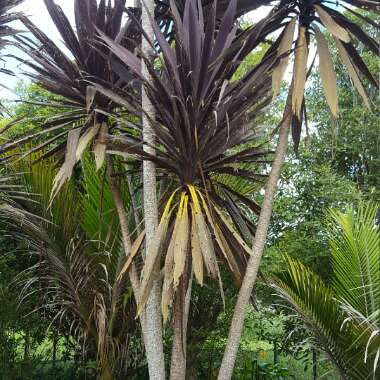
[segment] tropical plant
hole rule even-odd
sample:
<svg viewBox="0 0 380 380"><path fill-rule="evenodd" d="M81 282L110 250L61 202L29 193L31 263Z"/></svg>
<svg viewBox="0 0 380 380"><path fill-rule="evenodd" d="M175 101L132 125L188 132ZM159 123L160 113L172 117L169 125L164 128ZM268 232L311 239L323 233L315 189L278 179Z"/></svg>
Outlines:
<svg viewBox="0 0 380 380"><path fill-rule="evenodd" d="M316 345L328 355L337 367L343 379L366 379L377 378L378 363L380 352L380 296L380 240L378 220L378 207L373 204L361 203L357 209L350 207L346 213L333 211L328 225L332 258L333 274L331 285L325 284L321 278L300 262L289 257L286 258L286 270L273 277L273 286L279 296L289 303L312 331Z"/></svg>
<svg viewBox="0 0 380 380"><path fill-rule="evenodd" d="M24 146L32 141L33 147L27 151L28 155L37 151L44 151L41 160L53 155L60 157L65 156L64 162L54 179L51 197L53 199L67 180L72 176L75 165L80 161L87 146L92 145L97 170L101 168L106 158L106 150L105 137L109 131L115 132L118 128L111 114L122 112L120 106L102 93L93 91L93 84L100 86L110 86L114 90L132 86L127 70L119 65L115 68L109 59L109 49L95 38L98 32L102 32L112 40L120 43L128 49L134 50L138 44L138 38L135 34L135 29L129 20L125 21L123 17L126 0L107 1L79 0L74 1L75 13L75 29L71 24L61 8L52 0L45 0L46 7L70 54L66 50L62 49L26 17L21 20L34 37L25 36L17 36L15 45L31 59L26 61L18 56L14 57L26 64L30 69L27 75L44 89L58 96L54 101L39 105L53 107L57 110L57 114L38 124L38 126L3 144L0 150L4 153L12 151L16 146ZM135 237L129 230L117 180L113 160L111 156L107 161L109 181L120 221L119 225L123 236L122 240L126 254L129 255L132 249L131 238ZM143 333L148 335L144 340L153 347L153 351L147 350L148 355L160 346L162 336L152 335L151 329L142 326ZM133 263L130 275L135 297L138 297L139 278ZM146 317L147 324L158 313L152 313Z"/></svg>
<svg viewBox="0 0 380 380"><path fill-rule="evenodd" d="M105 159L107 147L120 152L129 159L131 155L154 162L167 179L174 179L162 197L161 208L163 215L156 244L150 247L142 278L143 292L140 310L145 303L155 276L161 243L166 242L167 259L164 283L163 311L166 316L177 286L186 291L189 281L183 276L193 267L197 281L203 283L203 263L214 278L220 278L216 255L224 258L235 277L237 283L242 285L219 379L230 379L243 324L245 312L256 278L266 238L277 183L286 151L289 130L291 125L296 149L300 140L302 122L306 114L304 97L310 41L315 32L320 57L322 80L328 102L333 113L337 113L335 77L327 45L316 24L327 28L333 36L352 80L365 102L369 105L361 77L362 73L376 88L377 82L362 61L352 42L357 39L378 55L378 43L345 17L341 10L330 7L329 1L310 2L305 0L281 1L274 5L269 15L242 32L235 21L241 15L262 5L272 5L270 1L160 1L155 13L160 26L151 20L157 42L144 36L150 45L161 52L154 60L139 49L139 36L144 33L136 19L137 12L129 10L129 24L121 28L125 1L75 1L77 35L54 0L44 1L73 58L66 56L54 43L25 17L24 22L37 40L33 41L27 37L17 37L18 47L32 58L27 64L38 73L29 74L45 88L62 97L53 105L66 111L48 120L42 127L2 146L1 152L11 151L14 147L32 141L40 141L32 150L47 148L45 157L66 151L66 160L54 180L53 198L71 175L85 148L94 140L95 160L99 169ZM267 151L244 129L277 92L285 71L298 23L293 80L280 129L280 136L267 187L257 232L245 213L234 205L234 200L246 208L259 212L259 206L248 196L228 187L221 177L242 178L250 184L263 179L256 165L268 163ZM252 50L268 40L277 31L282 31L272 44L260 63L243 78L232 83L231 78L241 62ZM157 113L157 120L150 119L158 144L142 144L140 119L150 115L141 104L140 87L141 82ZM133 260L129 233L118 187L111 183L115 178L111 157L108 164L111 189L117 206L126 254ZM347 0L341 3L350 13L358 14L352 6L379 12L378 2L367 0ZM136 298L138 294L138 280L132 262L131 269ZM245 239L255 235L252 255ZM148 70L148 76L140 73L141 57ZM368 23L378 26L371 18L357 14ZM147 145L154 145L156 156L147 152ZM95 43L96 31L103 37L103 43ZM94 19L99 31L93 26ZM129 115L122 114L125 108Z"/></svg>
<svg viewBox="0 0 380 380"><path fill-rule="evenodd" d="M113 201L110 186L96 170L94 166L87 157L83 168L84 174L79 186L84 190L79 193L72 182L66 184L49 208L53 179L56 171L54 162L43 161L30 167L29 161L20 161L12 165L10 171L20 173L15 181L29 197L12 203L3 203L0 208L0 218L7 237L19 246L19 254L23 251L33 257L32 266L21 275L20 282L25 284L21 295L23 300L27 299L36 292L40 294L39 304L35 306L53 312L52 320L58 327L69 326L69 333L83 345L96 350L96 357L101 378L105 380L117 377L119 372L124 374L128 367L128 350L131 337L136 333L136 323L134 317L135 308L131 288L120 274L125 257L118 228L117 215ZM124 198L129 205L129 194L125 193Z"/></svg>
<svg viewBox="0 0 380 380"><path fill-rule="evenodd" d="M378 44L342 14L320 2L311 4L302 1L282 2L263 21L241 33L230 49L224 54L221 50L230 44L229 36L233 38L235 31L230 33L233 21L242 8L242 2L229 2L228 6L223 2L196 3L187 1L179 8L174 1L170 2L170 12L168 13L172 23L170 37L175 42L170 46L152 19L158 46L162 57L162 77L158 77L154 66L149 58L140 53L152 79L149 83L140 70L139 59L103 37L104 41L107 42L111 49L135 75L145 82L145 88L158 115L154 129L161 149L156 157L149 157L148 153L134 149L133 141L124 141L124 149L155 162L157 166L173 172L183 184L190 185L198 175L198 181L205 184L208 178L220 170L225 171L225 168L209 168L210 174L206 172L202 179L205 164L202 163L207 157L200 157L200 170L197 168L197 158L203 154L203 147L208 147L208 139L214 143L229 140L223 131L223 124L230 126L229 120L235 121L232 101L223 103L223 99L232 94L228 91L230 75L236 70L236 58L241 61L247 53L262 42L279 26L286 27L264 57L257 70L265 70L265 64L273 65L272 88L275 97L277 93L288 62L288 52L292 49L295 29L298 17L299 31L295 50L294 76L286 113L292 112L293 137L298 147L303 116L305 115L304 89L307 77L308 46L312 32L315 32L321 63L320 65L326 96L333 114L337 115L337 96L335 74L326 41L317 26L318 22L335 36L336 43L352 79L362 96L369 106L365 92L357 70L362 71L374 86L379 86L352 45L351 34L363 41L375 54L378 54ZM203 198L199 203L196 199L199 195L190 189L181 193L181 200L178 203L179 211L165 265L162 308L165 319L181 274L186 270L185 258L189 240L189 219L197 232L195 216L202 213L209 215L208 222L224 255L235 273L238 268L228 255L222 241L229 240L224 229L222 239L218 230L218 215L222 213L216 208L215 210L205 209L212 207L213 200ZM148 289L142 300L147 298L159 254L159 244L153 250L155 255L149 255L143 275L143 292ZM206 26L211 25L211 29L219 29L220 57L216 48L213 52L207 44L213 40ZM170 223L170 197L161 221L162 232L159 227L158 235L166 236L167 225ZM202 283L201 271L192 256L192 264L199 283ZM222 154L235 144L237 145L245 139L224 145L215 153ZM215 128L208 127L210 110L215 110ZM244 97L247 102L243 108L255 107L256 98ZM369 2L357 4L379 12L377 4ZM207 271L217 277L217 269L213 269L210 263L207 268L207 258L205 257ZM136 98L125 96L129 101L122 105L134 105L138 103L132 101ZM206 9L210 15L208 22L203 20L203 11ZM243 170L252 178L255 174L246 169L232 170L236 173ZM276 67L271 59L278 54L280 63ZM187 210L189 202L194 204L191 218ZM177 258L170 248L178 247ZM226 69L224 65L228 56L230 67ZM245 41L245 45L237 52L240 42ZM285 115L283 124L288 124L289 116ZM207 196L211 199L213 190L207 190ZM177 138L178 125L184 124ZM207 128L206 135L201 135L202 128ZM274 178L272 188L275 189L277 178ZM165 77L175 85L169 86ZM197 107L201 116L196 118ZM186 136L192 129L197 132ZM188 120L180 120L184 114ZM161 236L157 236L157 241L161 241ZM243 310L243 302L238 308ZM177 99L182 103L176 106ZM250 293L247 290L245 301ZM282 141L285 141L286 129ZM283 159L279 159L279 168ZM178 152L185 157L178 157ZM197 202L202 206L197 208ZM283 156L285 149L281 149Z"/></svg>
<svg viewBox="0 0 380 380"><path fill-rule="evenodd" d="M216 7L204 19L203 10L189 0L182 21L174 4L171 12L176 16L174 24L175 31L173 47L168 44L155 22L151 19L160 52L154 60L142 55L152 80L148 80L141 72L138 58L102 34L103 39L120 62L125 62L143 84L156 112L156 120L150 120L157 140L155 156L143 150L141 129L138 124L130 133L118 136L109 136L109 145L114 152L126 156L132 154L153 161L159 171L159 176L170 183L163 196L161 222L157 230L156 243L147 257L143 273L140 311L144 305L161 259L162 249L167 252L164 261L164 279L162 299L162 309L165 321L174 295L181 281L188 285L191 267L198 283L204 285L204 270L216 279L220 278L216 252L225 260L237 283L241 283L249 247L235 230L247 232L247 240L254 234L254 228L247 216L234 205L235 200L240 202L256 213L260 207L247 197L233 189L227 178L238 178L249 184L251 190L265 179L259 166L270 162L269 152L259 140L251 125L253 116L258 114L268 103L270 98L271 72L277 58L270 49L262 63L251 70L241 79L229 82L244 57L261 42L260 28L252 28L242 39L234 22L236 1L232 1L224 16L220 28L216 28ZM139 94L127 92L123 104L138 104ZM145 111L139 107L129 110L138 114ZM155 68L158 59L160 63L160 74ZM116 102L117 97L110 94ZM247 116L249 109L251 118Z"/></svg>
<svg viewBox="0 0 380 380"><path fill-rule="evenodd" d="M59 189L70 176L75 163L79 161L86 147L95 140L94 148L95 162L100 169L105 157L105 146L102 142L102 135L110 126L106 122L109 114L116 105L100 93L96 94L90 91L89 82L124 87L116 68L113 71L108 63L108 50L103 46L94 47L96 29L100 30L110 38L128 45L124 37L128 28L123 23L125 0L116 1L114 5L93 1L75 1L75 10L76 32L59 6L52 0L45 0L45 4L54 23L71 55L71 57L26 17L20 18L34 38L33 40L25 35L17 35L15 45L31 59L26 61L17 55L14 57L33 69L25 74L41 87L57 96L56 101L38 103L57 109L57 114L16 139L3 145L2 151L5 152L30 141L34 144L32 151L39 151L47 146L43 156L47 157L53 154L63 153L67 144L66 161L54 180L53 195L57 193Z"/></svg>

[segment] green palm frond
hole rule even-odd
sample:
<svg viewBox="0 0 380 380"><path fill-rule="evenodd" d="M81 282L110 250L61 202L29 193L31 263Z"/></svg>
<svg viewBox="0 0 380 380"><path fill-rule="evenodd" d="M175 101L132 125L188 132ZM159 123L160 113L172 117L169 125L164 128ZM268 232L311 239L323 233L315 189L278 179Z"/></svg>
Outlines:
<svg viewBox="0 0 380 380"><path fill-rule="evenodd" d="M363 353L365 348L358 341L351 324L345 320L346 316L335 298L333 293L316 274L299 262L288 257L286 259L286 271L275 277L273 285L277 293L292 306L311 330L317 346L327 353L339 370L343 379L368 379L371 371L371 367L364 364L364 356L357 352Z"/></svg>
<svg viewBox="0 0 380 380"><path fill-rule="evenodd" d="M81 184L83 191L80 196L81 210L81 229L85 233L86 239L91 240L95 246L103 247L109 254L110 258L110 263L108 267L111 282L116 282L125 263L126 259L123 246L118 217L110 185L109 180L103 170L99 172L87 153L83 159ZM127 186L119 186L123 189L122 196L126 214L128 218L130 231L134 233L132 237L137 237L137 232L138 228L133 217L132 202L132 196L135 197L135 201L139 201L138 193L131 195ZM124 180L121 176L117 180Z"/></svg>
<svg viewBox="0 0 380 380"><path fill-rule="evenodd" d="M62 252L66 252L66 245L77 233L80 208L79 198L75 189L73 183L66 183L64 187L64 192L55 198L53 207L50 207L49 200L52 189L54 176L56 175L56 166L55 162L51 160L45 161L39 161L38 163L32 164L40 155L34 154L28 159L22 160L9 164L10 171L19 177L19 184L29 195L29 199L23 202L19 202L21 207L27 210L31 213L46 221L42 226L49 234L56 244L61 245Z"/></svg>
<svg viewBox="0 0 380 380"><path fill-rule="evenodd" d="M380 306L380 235L379 226L375 224L378 213L378 207L375 205L368 205L362 202L357 209L350 207L346 213L335 211L331 211L330 236L330 244L332 255L334 272L333 283L334 292L343 301L368 318L375 314L379 314ZM380 316L376 315L376 323L380 326Z"/></svg>
<svg viewBox="0 0 380 380"><path fill-rule="evenodd" d="M110 187L107 179L103 171L96 171L96 167L86 155L83 161L83 174L81 180L81 185L85 191L81 195L81 200L83 211L81 221L81 226L88 239L105 243L109 250L115 249L120 250L120 235L118 232L118 222Z"/></svg>
<svg viewBox="0 0 380 380"><path fill-rule="evenodd" d="M336 296L342 304L348 316L359 328L359 339L366 344L365 358L367 362L372 362L375 369L377 368L380 354L380 231L378 223L379 207L375 204L362 202L357 208L350 207L346 213L331 211L330 236L330 246L332 254L334 273L332 286Z"/></svg>
<svg viewBox="0 0 380 380"><path fill-rule="evenodd" d="M380 270L379 266L380 260L379 228L376 222L378 207L374 205L363 203L356 209L350 207L346 213L331 211L329 220L330 242L334 270L332 284L329 288L316 274L299 262L286 256L286 270L273 278L273 285L277 293L293 307L311 329L314 337L319 348L327 353L339 369L343 378L348 379L370 379L375 376L378 365L380 352L379 305Z"/></svg>
<svg viewBox="0 0 380 380"><path fill-rule="evenodd" d="M20 278L23 283L22 300L37 291L41 294L40 305L56 313L53 320L60 324L67 322L70 326L70 333L83 344L95 345L98 357L98 364L104 374L111 376L116 367L124 365L127 357L128 334L137 327L132 313L135 308L128 281L118 279L118 272L125 259L120 245L117 219L114 220L114 205L111 198L109 186L103 183L102 175L96 172L95 166L88 160L83 169L85 173L80 183L69 181L62 187L62 191L50 202L52 180L56 174L56 163L51 160L46 160L30 165L35 158L30 156L30 160L20 160L8 166L8 172L18 173L18 183L24 191L28 192L29 198L18 202L4 203L0 206L0 221L7 237L20 246L22 250L31 256L33 265L24 272ZM99 224L99 214L93 212L100 209L103 213L105 219ZM126 194L125 201L130 204Z"/></svg>

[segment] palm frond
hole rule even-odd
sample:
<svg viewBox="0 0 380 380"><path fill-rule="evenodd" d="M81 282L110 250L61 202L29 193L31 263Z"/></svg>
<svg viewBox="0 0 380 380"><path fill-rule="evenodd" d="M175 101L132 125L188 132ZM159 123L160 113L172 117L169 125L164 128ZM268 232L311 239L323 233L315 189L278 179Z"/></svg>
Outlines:
<svg viewBox="0 0 380 380"><path fill-rule="evenodd" d="M277 293L292 305L311 329L319 347L329 355L340 370L342 377L352 379L370 379L377 373L380 353L380 309L379 305L380 265L380 251L379 228L377 224L378 209L376 205L362 202L357 208L350 207L346 213L331 210L329 220L329 231L333 268L333 275L331 287L327 287L317 275L300 263L286 256L287 269L274 277L274 286Z"/></svg>
<svg viewBox="0 0 380 380"><path fill-rule="evenodd" d="M19 174L18 183L29 195L29 199L9 204L4 203L0 207L0 218L6 237L19 246L20 250L31 256L33 265L24 272L20 278L23 285L22 300L38 291L40 295L38 307L46 308L55 314L52 323L56 323L60 328L65 323L70 326L69 333L83 344L96 345L98 367L111 375L125 365L128 354L128 335L137 327L132 313L135 307L128 282L120 280L115 272L115 262L124 257L122 251L112 239L118 240L117 223L112 222L113 205L108 204L109 196L105 187L103 196L102 178L96 171L93 165L86 168L86 174L82 182L83 187L80 194L72 181L65 184L51 204L50 199L52 180L56 173L56 166L53 160L45 160L33 165L31 164L35 157L30 157L30 161L20 160L8 166L8 170ZM107 236L103 235L105 231L103 223L99 226L88 220L92 213L92 203L98 204L106 198L104 211L112 229L107 231ZM83 181L92 179L87 186Z"/></svg>
<svg viewBox="0 0 380 380"><path fill-rule="evenodd" d="M311 330L317 346L323 351L327 353L340 372L343 379L372 379L373 369L372 364L364 362L365 342L359 338L364 330L358 326L354 326L352 322L346 320L347 316L342 309L336 299L333 291L325 285L323 281L314 273L299 262L288 257L286 257L286 270L275 277L273 285L277 293L292 306Z"/></svg>
<svg viewBox="0 0 380 380"><path fill-rule="evenodd" d="M376 224L376 220L378 213L378 208L375 204L371 205L362 202L356 210L352 206L344 213L336 211L331 211L330 236L330 245L332 256L334 272L333 283L334 291L339 298L359 312L367 318L376 313L380 308L380 239L379 228ZM380 319L378 315L376 321L379 326Z"/></svg>

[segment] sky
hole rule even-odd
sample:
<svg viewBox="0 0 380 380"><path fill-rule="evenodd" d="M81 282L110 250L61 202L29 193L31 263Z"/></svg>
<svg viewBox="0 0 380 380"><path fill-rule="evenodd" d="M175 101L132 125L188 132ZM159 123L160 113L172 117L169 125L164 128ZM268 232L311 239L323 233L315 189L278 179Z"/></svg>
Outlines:
<svg viewBox="0 0 380 380"><path fill-rule="evenodd" d="M43 0L27 0L16 9L18 10L24 12L36 25L61 47L64 47L58 32L53 24L47 11ZM7 76L4 74L0 74L1 83L5 83L8 88L13 89L21 77L19 73L22 71L22 67L14 61L9 59L7 62L7 68L14 71L17 75L14 77ZM71 23L74 23L74 0L55 0L56 3L61 6L61 7L69 19ZM258 19L264 16L268 13L268 7L263 7L263 8L252 13L249 18L253 20ZM4 99L14 99L15 95L7 89L0 89L0 97ZM127 6L132 6L134 1L132 0L127 0ZM15 51L3 51L2 54L12 53ZM18 28L22 28L22 25L17 25Z"/></svg>

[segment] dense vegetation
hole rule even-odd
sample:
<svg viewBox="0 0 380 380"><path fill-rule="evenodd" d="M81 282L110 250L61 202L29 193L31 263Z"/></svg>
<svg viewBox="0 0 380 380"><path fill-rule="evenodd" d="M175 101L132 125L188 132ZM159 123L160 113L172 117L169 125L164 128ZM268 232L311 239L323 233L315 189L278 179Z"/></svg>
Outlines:
<svg viewBox="0 0 380 380"><path fill-rule="evenodd" d="M20 102L2 101L3 114L0 123L0 379L163 379L152 375L159 352L149 347L149 313L153 310L162 330L163 371L173 380L190 379L370 379L379 377L380 330L380 207L380 105L377 79L379 75L379 7L375 1L346 1L348 8L330 8L328 2L281 1L270 15L256 23L239 18L250 10L271 2L259 1L252 7L241 1L207 3L193 1L157 2L154 15L137 8L124 9L125 1L76 1L76 29L51 0L44 1L66 45L65 52L25 16L14 12L12 6L23 1L1 1L0 36L21 52L17 59L29 67L28 78L21 78L15 92ZM270 208L271 221L263 242L263 256L244 307L246 317L241 337L238 332L239 304L251 267L252 248L259 258L257 236L266 210L271 181L279 186ZM156 199L156 232L148 203L147 161L154 166L153 194ZM232 376L228 376L229 359L236 334L239 343ZM15 18L28 30L8 41ZM279 161L281 142L284 150L277 181L272 172ZM319 58L307 63L314 45ZM154 139L147 141L146 124ZM291 78L286 72L287 64L293 67ZM156 291L158 304L151 306Z"/></svg>

